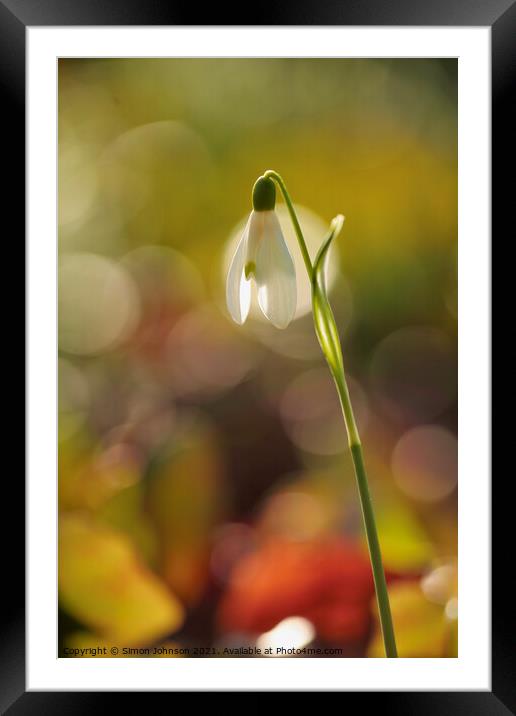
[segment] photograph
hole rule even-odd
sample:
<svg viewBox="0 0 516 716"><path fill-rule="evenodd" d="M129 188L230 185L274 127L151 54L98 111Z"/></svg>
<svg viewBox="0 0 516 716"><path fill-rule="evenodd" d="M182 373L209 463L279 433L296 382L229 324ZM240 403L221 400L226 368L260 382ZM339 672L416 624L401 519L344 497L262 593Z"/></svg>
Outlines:
<svg viewBox="0 0 516 716"><path fill-rule="evenodd" d="M16 294L4 312L5 353L25 376L5 368L6 385L23 386L25 452L21 471L6 470L4 484L4 618L0 634L0 714L90 715L101 710L169 710L176 693L337 693L348 709L381 708L400 716L515 715L514 612L510 584L510 477L493 471L492 333L494 288L507 291L511 282L492 282L493 254L513 233L511 168L515 115L511 78L515 69L516 1L386 4L381 1L250 8L246 20L217 6L202 17L197 8L168 3L0 0L0 89L6 180L3 192L5 219L21 217L20 229L4 233L5 270L24 265L25 294ZM17 433L14 402L6 412L11 438ZM25 330L21 361L14 329ZM8 439L3 453L17 457Z"/></svg>
<svg viewBox="0 0 516 716"><path fill-rule="evenodd" d="M60 659L137 658L214 659L401 658L457 660L459 623L458 492L472 487L458 480L458 206L458 58L452 57L59 57L57 64L57 374L58 631L55 656Z"/></svg>

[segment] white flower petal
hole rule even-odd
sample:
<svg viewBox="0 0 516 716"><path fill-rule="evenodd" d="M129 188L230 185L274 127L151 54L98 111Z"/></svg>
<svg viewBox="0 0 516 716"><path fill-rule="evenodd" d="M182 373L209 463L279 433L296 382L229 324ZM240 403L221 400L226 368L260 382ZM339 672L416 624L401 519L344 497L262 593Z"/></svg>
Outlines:
<svg viewBox="0 0 516 716"><path fill-rule="evenodd" d="M258 248L264 232L266 215L273 212L259 212L252 210L248 224L247 256L246 262L252 262L256 263Z"/></svg>
<svg viewBox="0 0 516 716"><path fill-rule="evenodd" d="M278 219L274 211L262 212L264 216L264 231L258 246L256 262L256 280L258 288L258 302L265 316L278 328L285 328L293 318L296 308L297 294L295 270L293 261L284 239Z"/></svg>
<svg viewBox="0 0 516 716"><path fill-rule="evenodd" d="M251 291L250 283L245 278L244 270L247 259L248 240L250 227L252 222L252 214L251 214L237 248L229 269L226 285L226 299L229 312L234 321L239 324L243 324L247 318L250 309Z"/></svg>
<svg viewBox="0 0 516 716"><path fill-rule="evenodd" d="M245 278L245 275L242 275L240 283L239 297L240 305L240 309L241 321L236 321L241 324L245 322L248 316L250 308L251 300L251 285L250 281Z"/></svg>

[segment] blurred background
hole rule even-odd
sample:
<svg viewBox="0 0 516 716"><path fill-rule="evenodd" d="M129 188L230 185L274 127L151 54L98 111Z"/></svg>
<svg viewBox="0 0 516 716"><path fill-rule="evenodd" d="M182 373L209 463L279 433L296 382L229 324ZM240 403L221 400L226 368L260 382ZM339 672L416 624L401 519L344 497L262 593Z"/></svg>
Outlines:
<svg viewBox="0 0 516 716"><path fill-rule="evenodd" d="M285 331L277 331L255 311L242 328L232 323L225 306L225 274L251 205L254 179L270 167L282 174L293 197L313 257L334 214L343 213L347 220L330 257L329 295L338 323L376 509L401 657L453 657L457 648L457 60L243 59L59 60L59 531L60 657L91 647L132 648L131 655L147 655L146 649L208 656L244 654L219 650L256 646L330 650L322 655L382 657L372 582L353 471L337 396L313 331L308 282L281 199L277 211L297 265L299 302L296 319Z"/></svg>

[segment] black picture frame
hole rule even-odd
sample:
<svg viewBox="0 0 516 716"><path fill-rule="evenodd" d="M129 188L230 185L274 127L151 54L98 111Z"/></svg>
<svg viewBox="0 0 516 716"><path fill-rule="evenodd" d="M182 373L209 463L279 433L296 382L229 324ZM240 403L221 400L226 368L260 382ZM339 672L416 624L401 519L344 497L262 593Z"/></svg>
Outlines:
<svg viewBox="0 0 516 716"><path fill-rule="evenodd" d="M511 91L516 75L516 0L434 0L430 3L422 0L367 0L337 3L318 0L289 0L275 5L254 4L248 8L247 16L236 17L233 10L217 4L202 10L203 25L319 25L490 26L492 41L492 235L510 241L514 219L509 219L514 193L512 176L516 119L515 101ZM187 3L158 0L148 3L135 0L46 0L0 0L0 83L4 147L4 228L9 215L25 216L25 39L27 26L106 25L197 25L199 9ZM443 714L492 715L516 713L514 605L510 595L505 570L507 559L514 561L506 548L513 540L508 530L510 505L505 496L504 473L492 485L492 691L430 692L343 692L347 706L351 698L368 699L371 708L381 708L395 714ZM25 506L23 481L11 479L9 484L10 523L4 511L2 523L7 529L3 541L3 614L5 621L0 642L0 712L14 714L83 714L98 708L99 699L112 707L124 693L25 692L25 617L24 534ZM149 708L148 695L131 692L131 708ZM4 375L15 376L23 364L17 351ZM21 333L23 322L8 315L6 331ZM23 248L21 237L11 243ZM17 474L22 474L18 463Z"/></svg>

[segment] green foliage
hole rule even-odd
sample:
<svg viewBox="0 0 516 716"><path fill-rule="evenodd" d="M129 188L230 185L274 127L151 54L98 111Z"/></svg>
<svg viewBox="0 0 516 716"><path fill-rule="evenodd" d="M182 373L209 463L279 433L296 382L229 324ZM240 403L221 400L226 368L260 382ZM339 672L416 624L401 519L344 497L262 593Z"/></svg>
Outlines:
<svg viewBox="0 0 516 716"><path fill-rule="evenodd" d="M332 228L323 243L318 253L313 267L312 280L312 297L313 315L316 333L323 352L334 377L337 381L342 379L343 371L343 360L339 337L333 313L327 296L325 274L326 262L329 250L333 240L340 231L343 221L343 217L338 217L332 224Z"/></svg>

